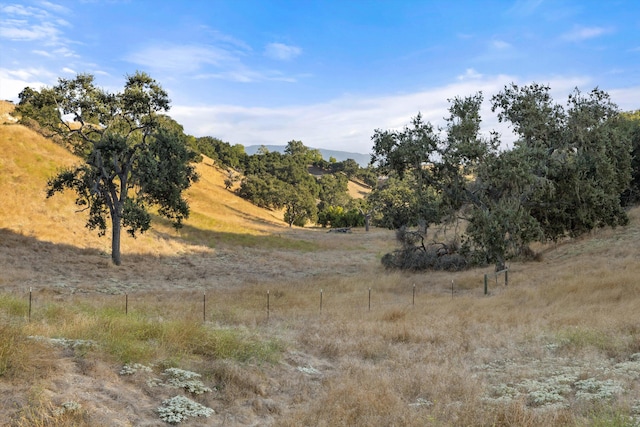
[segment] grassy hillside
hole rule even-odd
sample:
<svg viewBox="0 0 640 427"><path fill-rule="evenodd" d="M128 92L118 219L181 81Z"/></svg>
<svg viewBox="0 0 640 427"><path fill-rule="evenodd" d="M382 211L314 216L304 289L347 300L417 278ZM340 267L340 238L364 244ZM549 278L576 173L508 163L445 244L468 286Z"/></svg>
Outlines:
<svg viewBox="0 0 640 427"><path fill-rule="evenodd" d="M3 153L0 159L0 190L3 195L3 202L0 208L0 227L54 243L76 244L80 242L81 246L108 249L108 239L98 239L94 233L84 229L85 215L76 212L77 208L73 203L73 194L57 195L50 199L45 199L46 180L62 167L77 164L80 160L49 140L20 125L8 122L0 127L0 149ZM177 249L165 246L166 240L159 236L170 236L176 243L184 240L184 244L197 243L213 246L228 239L233 239L234 234L245 236L266 236L285 226L278 213L258 208L238 197L224 188L222 175L210 159L206 158L204 162L196 166L201 179L186 194L192 209L191 218L186 221L185 231L176 233L164 220L154 222L154 230L136 241L123 235L123 253L147 251L163 253ZM214 233L205 239L195 237L194 229ZM4 113L11 109L9 103L4 102L2 106Z"/></svg>
<svg viewBox="0 0 640 427"><path fill-rule="evenodd" d="M179 394L216 411L205 418L193 418L180 425L291 426L635 426L640 424L640 287L640 209L630 210L631 224L625 228L598 230L580 239L538 247L540 262L510 264L509 286L489 275L489 295L483 295L483 279L492 269L417 274L389 272L380 268L380 257L394 247L393 231L380 230L342 234L315 229L289 229L270 212L253 208L224 189L220 173L208 161L198 167L203 179L188 192L194 214L178 234L162 221L144 237L123 242L123 267L113 267L108 254L108 242L83 229L84 217L74 212L71 194L44 201L44 182L57 167L77 161L65 151L21 127L0 124L0 191L0 397L0 426L163 426L158 410L163 401ZM202 382L171 388L171 367L199 373ZM29 315L29 287L33 298Z"/></svg>

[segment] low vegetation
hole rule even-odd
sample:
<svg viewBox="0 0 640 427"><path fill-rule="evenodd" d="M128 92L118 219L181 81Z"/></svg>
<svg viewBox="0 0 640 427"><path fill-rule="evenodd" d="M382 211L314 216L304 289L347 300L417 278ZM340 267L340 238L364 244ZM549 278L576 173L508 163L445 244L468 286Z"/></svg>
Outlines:
<svg viewBox="0 0 640 427"><path fill-rule="evenodd" d="M203 320L203 292L172 289L170 282L145 291L143 278L136 278L140 287L129 294L126 308L124 294L104 294L86 282L74 288L43 287L34 293L31 319L28 323L28 300L25 292L7 292L13 284L5 284L0 310L5 321L0 342L13 344L3 349L1 384L15 391L4 407L15 425L28 425L33 419L49 420L50 425L96 425L109 419L141 424L159 418L158 407L171 408L177 395L196 403L211 425L234 419L233 425L404 425L527 425L532 426L635 425L640 405L640 329L635 318L640 295L635 284L639 272L636 241L640 234L640 211L633 210L629 227L602 231L575 242L539 248L544 255L539 263L511 264L509 286L491 280L488 297L482 291L483 270L433 274L383 273L374 261L361 272L336 271L336 264L321 276L245 283L239 287L207 286L206 313ZM178 378L202 381L197 387L167 388L167 370L196 373ZM364 232L331 237L363 241ZM65 402L77 402L80 409L59 413ZM321 245L327 234L307 231ZM184 425L196 425L205 418L189 417ZM271 251L273 258L286 257L286 252ZM109 397L109 390L117 391L117 399ZM350 249L365 254L367 247ZM205 288L205 279L193 284ZM9 409L17 401L22 409Z"/></svg>

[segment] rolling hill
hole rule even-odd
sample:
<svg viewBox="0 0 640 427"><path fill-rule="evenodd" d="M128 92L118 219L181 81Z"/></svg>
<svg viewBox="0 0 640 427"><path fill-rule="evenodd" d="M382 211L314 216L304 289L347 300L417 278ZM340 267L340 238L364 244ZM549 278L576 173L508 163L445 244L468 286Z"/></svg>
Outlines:
<svg viewBox="0 0 640 427"><path fill-rule="evenodd" d="M163 273L155 284L162 284L161 277L172 277L174 286L228 284L241 282L247 278L233 273L249 264L253 267L250 272L257 280L279 280L288 275L297 276L301 273L286 268L291 262L288 252L302 250L304 257L323 259L318 250L330 252L336 248L330 239L325 243L310 242L309 236L325 236L325 231L311 228L304 229L290 228L282 219L282 213L259 208L224 188L224 174L207 158L196 166L200 179L185 194L192 210L182 229L176 231L169 222L154 216L151 230L135 238L122 234L123 269L114 269L109 266L110 236L99 237L96 232L85 228L86 217L74 203L74 196L70 191L47 199L45 193L47 180L60 168L76 164L80 160L58 145L12 120L7 113L13 109L13 104L0 102L0 112L3 122L0 126L0 195L0 268L4 272L0 284L19 285L14 279L34 274L29 281L45 287L53 283L74 283L87 285L83 279L93 269L107 267L107 272L94 279L91 287L109 287L112 282L120 283L128 278L137 283L146 275L144 268ZM356 183L350 183L350 193L361 197L368 189ZM346 253L338 263L350 265L359 261ZM69 262L77 264L78 270L66 270L58 266ZM189 274L183 267L183 263L196 265ZM24 264L17 265L14 256L19 253ZM273 256L275 251L283 251L283 257ZM150 261L140 268L142 259ZM175 257L190 256L189 261ZM309 271L315 269L309 260ZM41 257L44 252L53 257Z"/></svg>
<svg viewBox="0 0 640 427"><path fill-rule="evenodd" d="M56 243L72 244L81 241L104 247L103 239L98 239L95 234L84 229L85 216L76 212L72 194L57 195L50 199L45 199L46 182L59 168L77 164L80 160L58 145L23 126L5 121L0 128L0 148L3 154L0 160L0 190L3 195L3 202L0 206L0 227L28 235L37 235L41 238ZM196 166L200 178L186 194L192 209L191 218L185 223L189 227L202 227L212 232L229 232L253 235L265 235L285 226L280 213L258 208L224 188L222 171L215 167L212 160L205 157L204 161ZM143 237L142 245L129 238L123 247L153 246L158 234L154 230L148 238ZM154 225L163 233L172 233L161 219ZM1 107L5 118L11 104L4 102Z"/></svg>

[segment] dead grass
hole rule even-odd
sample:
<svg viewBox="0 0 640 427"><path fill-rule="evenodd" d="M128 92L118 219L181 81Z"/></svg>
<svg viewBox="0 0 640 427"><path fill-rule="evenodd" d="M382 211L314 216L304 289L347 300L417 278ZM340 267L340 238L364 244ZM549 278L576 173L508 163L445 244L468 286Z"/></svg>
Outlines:
<svg viewBox="0 0 640 427"><path fill-rule="evenodd" d="M82 215L76 214L66 195L44 202L42 189L48 173L75 160L62 150L16 125L0 125L0 145L6 154L0 158L0 189L9 201L0 205L0 316L0 395L0 411L8 420L5 425L158 425L156 406L173 391L148 385L148 380L168 366L195 370L214 391L197 399L217 412L205 421L210 425L333 426L534 426L631 425L640 418L640 328L637 323L640 220L640 209L631 210L629 227L599 230L584 238L536 248L542 255L540 263L511 263L508 288L490 279L488 297L483 294L483 276L492 269L414 274L385 271L380 265L381 256L395 247L394 234L383 229L339 235L319 229L288 229L271 212L256 210L225 190L220 173L208 163L198 166L203 180L189 192L194 213L183 232L174 232L167 223L157 222L154 231L136 240L126 239L122 268L110 265L107 243L84 230ZM100 342L98 347L61 348L25 337L35 335ZM125 361L155 364L151 375L125 378L117 374ZM82 410L55 418L53 414L66 401L80 402ZM27 322L29 288L33 288L32 322ZM27 165L35 152L42 158Z"/></svg>

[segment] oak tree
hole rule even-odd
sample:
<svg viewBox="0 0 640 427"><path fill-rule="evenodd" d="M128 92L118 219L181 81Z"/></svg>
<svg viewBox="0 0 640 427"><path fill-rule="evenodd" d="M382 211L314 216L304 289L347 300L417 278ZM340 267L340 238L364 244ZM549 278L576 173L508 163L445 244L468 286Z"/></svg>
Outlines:
<svg viewBox="0 0 640 427"><path fill-rule="evenodd" d="M151 220L150 207L156 206L159 214L170 219L178 228L189 215L189 206L182 193L198 178L192 163L197 155L188 148L189 137L183 133L181 126L163 114L169 110L169 97L157 82L145 73L139 72L127 77L123 92L109 93L95 86L93 75L80 74L74 79L59 79L58 85L38 92L25 90L21 105L23 115L32 109L34 119L43 118L41 125L53 133L63 137L84 160L80 165L62 170L48 181L47 198L68 188L76 193L76 204L88 212L87 227L98 230L100 235L106 234L107 222L111 224L112 262L121 265L121 231L123 226L132 237L149 229ZM43 109L48 114L39 114Z"/></svg>

